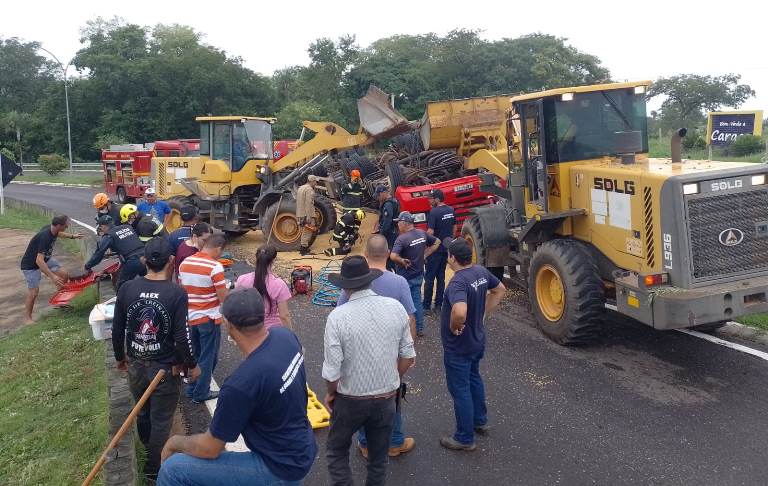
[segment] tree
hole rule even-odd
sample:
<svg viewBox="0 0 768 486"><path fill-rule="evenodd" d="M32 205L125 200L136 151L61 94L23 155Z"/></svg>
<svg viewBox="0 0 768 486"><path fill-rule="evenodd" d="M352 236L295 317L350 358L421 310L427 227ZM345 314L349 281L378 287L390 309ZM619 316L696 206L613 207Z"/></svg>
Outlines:
<svg viewBox="0 0 768 486"><path fill-rule="evenodd" d="M701 126L707 111L716 111L722 107L730 107L737 108L756 93L747 84L739 84L740 75L730 74L719 76L687 74L663 78L659 78L650 88L647 95L649 99L658 96L665 96L661 106L660 122L662 127L667 130L683 126Z"/></svg>

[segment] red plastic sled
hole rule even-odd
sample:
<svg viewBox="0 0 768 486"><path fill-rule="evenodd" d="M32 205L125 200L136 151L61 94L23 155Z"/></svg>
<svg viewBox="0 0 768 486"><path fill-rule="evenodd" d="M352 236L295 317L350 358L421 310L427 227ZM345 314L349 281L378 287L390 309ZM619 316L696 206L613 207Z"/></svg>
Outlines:
<svg viewBox="0 0 768 486"><path fill-rule="evenodd" d="M98 272L92 272L82 276L70 278L66 285L57 291L49 300L49 304L55 307L59 307L68 305L72 299L78 295L84 290L95 283L114 274L119 270L120 261L113 263L102 270Z"/></svg>

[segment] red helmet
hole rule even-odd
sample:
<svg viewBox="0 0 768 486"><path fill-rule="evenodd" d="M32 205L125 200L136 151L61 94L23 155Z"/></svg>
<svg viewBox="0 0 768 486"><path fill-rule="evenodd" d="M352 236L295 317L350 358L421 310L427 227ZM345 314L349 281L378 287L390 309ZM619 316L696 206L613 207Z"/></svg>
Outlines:
<svg viewBox="0 0 768 486"><path fill-rule="evenodd" d="M353 178L360 178L361 176L360 170L354 169L350 172L350 176Z"/></svg>

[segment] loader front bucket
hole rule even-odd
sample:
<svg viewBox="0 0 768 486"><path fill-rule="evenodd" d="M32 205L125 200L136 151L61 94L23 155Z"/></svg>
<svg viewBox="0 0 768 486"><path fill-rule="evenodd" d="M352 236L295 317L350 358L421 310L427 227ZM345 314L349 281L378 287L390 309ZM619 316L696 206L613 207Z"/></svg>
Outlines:
<svg viewBox="0 0 768 486"><path fill-rule="evenodd" d="M359 118L361 126L367 133L376 138L386 138L403 133L407 132L415 128L414 123L410 122L390 105L389 95L374 85L371 85L366 95L357 100Z"/></svg>

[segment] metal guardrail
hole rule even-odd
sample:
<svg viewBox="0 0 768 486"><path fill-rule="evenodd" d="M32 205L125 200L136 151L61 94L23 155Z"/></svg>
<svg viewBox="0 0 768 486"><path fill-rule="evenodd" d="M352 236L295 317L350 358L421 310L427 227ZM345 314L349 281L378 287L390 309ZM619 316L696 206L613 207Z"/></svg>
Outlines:
<svg viewBox="0 0 768 486"><path fill-rule="evenodd" d="M102 171L102 164L97 162L95 163L73 163L72 170L79 171ZM23 170L37 171L41 170L39 164L35 163L23 163ZM68 167L63 170L68 172L69 168Z"/></svg>

